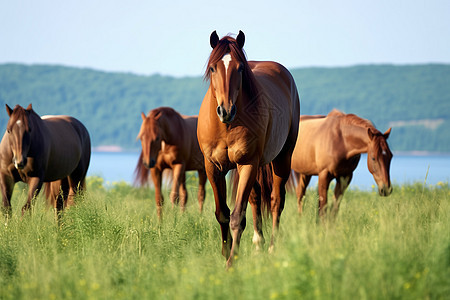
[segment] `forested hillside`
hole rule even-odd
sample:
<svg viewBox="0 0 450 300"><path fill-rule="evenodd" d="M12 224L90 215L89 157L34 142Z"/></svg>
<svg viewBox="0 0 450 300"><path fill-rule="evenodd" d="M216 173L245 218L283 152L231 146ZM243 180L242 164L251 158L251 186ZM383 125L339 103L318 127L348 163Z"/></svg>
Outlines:
<svg viewBox="0 0 450 300"><path fill-rule="evenodd" d="M145 76L123 73L109 73L87 69L45 65L36 65L2 64L0 68L0 103L12 106L19 104L25 106L31 103L38 114L70 114L80 119L87 127L91 134L93 146L116 145L126 149L137 149L141 145L135 141L141 121L140 114L159 106L170 106L184 114L197 114L208 84L200 77L178 78L157 75ZM292 70L300 94L301 114L325 114L334 108L353 113L373 121L378 129L385 131L389 126L393 128L389 141L393 151L421 151L450 152L450 65L419 65L403 66L381 65L368 65L339 68L305 68ZM0 108L0 130L4 131L7 120L5 108Z"/></svg>

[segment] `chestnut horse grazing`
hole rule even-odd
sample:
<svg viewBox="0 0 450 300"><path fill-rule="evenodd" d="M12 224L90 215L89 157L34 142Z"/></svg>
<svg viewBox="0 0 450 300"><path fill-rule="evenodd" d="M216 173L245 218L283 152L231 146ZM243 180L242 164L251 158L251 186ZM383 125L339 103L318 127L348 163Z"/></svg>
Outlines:
<svg viewBox="0 0 450 300"><path fill-rule="evenodd" d="M205 158L205 168L214 193L216 208L215 214L221 228L222 236L222 253L227 260L227 267L231 266L234 258L238 251L241 235L246 225L245 215L250 193L255 196L250 200L255 221L254 243L258 245L264 242L261 227L261 183L256 180L259 168L271 163L273 175L273 187L270 202L271 211L273 218L273 229L270 250L273 245L285 199L285 184L290 175L291 155L297 139L300 107L298 92L293 78L287 69L275 62L265 62L247 61L243 49L245 37L241 30L236 38L226 36L220 39L215 31L210 35L210 43L213 49L208 62L205 78L210 80L210 85L200 108L197 134L200 146ZM234 210L231 215L226 200L226 183L225 176L229 170L234 168L238 170L239 177Z"/></svg>
<svg viewBox="0 0 450 300"><path fill-rule="evenodd" d="M327 200L327 191L331 180L336 179L334 197L333 214L336 215L344 192L349 185L360 158L361 153L367 153L367 160L368 168L376 182L381 196L389 196L392 191L389 172L391 160L393 156L386 141L391 131L391 127L383 134L374 127L372 123L353 114L345 114L337 110L333 110L326 116L301 116L299 133L297 141L292 157L292 168L298 180L297 192L298 206L298 212L302 213L302 200L305 194L305 190L313 175L318 175L319 207L319 215L324 216Z"/></svg>
<svg viewBox="0 0 450 300"><path fill-rule="evenodd" d="M7 128L0 145L0 183L3 199L3 208L7 214L11 214L11 198L15 182L22 181L28 184L28 199L22 210L22 215L31 205L31 200L37 196L44 182L46 183L47 197L51 199L55 208L60 212L65 206L73 204L73 198L75 194L84 190L85 186L85 178L90 161L91 147L89 133L81 122L70 116L45 116L41 118L32 108L31 104L25 109L17 104L13 110L6 104L6 109L10 118L7 124Z"/></svg>
<svg viewBox="0 0 450 300"><path fill-rule="evenodd" d="M143 112L141 115L143 120L138 137L141 141L142 149L136 168L135 174L136 176L135 181L143 185L148 181L149 169L155 186L155 198L158 217L161 218L163 199L161 192L162 174L163 170L167 168L172 169L173 173L173 183L170 198L173 206L179 202L182 210L184 211L188 196L186 189L185 174L186 171L197 170L199 178L198 195L198 200L200 211L202 211L205 197L205 185L207 177L205 171L203 154L200 150L196 134L197 130L197 116L182 116L172 108L166 107L162 107L151 110L147 117Z"/></svg>

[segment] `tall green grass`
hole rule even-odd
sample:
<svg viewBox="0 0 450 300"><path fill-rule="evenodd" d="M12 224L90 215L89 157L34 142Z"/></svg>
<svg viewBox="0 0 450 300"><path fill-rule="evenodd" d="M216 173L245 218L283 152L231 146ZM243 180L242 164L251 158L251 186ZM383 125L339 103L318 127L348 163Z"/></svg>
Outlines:
<svg viewBox="0 0 450 300"><path fill-rule="evenodd" d="M225 271L225 260L221 255L220 230L215 218L212 192L208 190L203 215L198 212L195 183L189 185L189 199L187 211L183 214L166 200L163 212L163 223L158 223L152 189L135 188L122 182L106 189L99 178L89 178L87 195L77 198L77 204L65 212L59 224L55 221L53 211L47 208L42 198L37 199L31 213L21 217L20 208L26 198L23 186L17 186L13 201L13 216L6 224L3 218L0 228L0 299L231 299L410 299L448 299L450 292L450 191L448 183L429 186L414 184L395 186L391 197L381 198L373 191L350 190L345 194L338 218L334 221L317 222L317 197L314 190L308 190L302 219L297 216L295 195L288 195L286 207L282 215L280 233L274 254L267 253L267 242L264 251L256 252L251 242L253 233L250 209L247 214L248 224L242 238L239 256L233 268ZM270 222L265 222L263 230L267 241L270 237Z"/></svg>

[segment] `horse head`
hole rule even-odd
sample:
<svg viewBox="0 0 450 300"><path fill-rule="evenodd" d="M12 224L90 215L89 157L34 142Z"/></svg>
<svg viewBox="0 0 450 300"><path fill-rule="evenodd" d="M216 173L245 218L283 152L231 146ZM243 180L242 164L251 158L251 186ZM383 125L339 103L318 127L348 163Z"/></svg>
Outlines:
<svg viewBox="0 0 450 300"><path fill-rule="evenodd" d="M13 155L13 162L16 169L23 169L27 163L27 159L28 153L30 149L31 143L31 135L32 129L30 123L29 117L32 110L32 106L30 103L26 110L19 105L16 105L14 109L12 109L6 104L6 110L10 118L7 124L7 133L8 141L12 151Z"/></svg>
<svg viewBox="0 0 450 300"><path fill-rule="evenodd" d="M244 78L249 76L250 68L245 57L243 50L245 39L244 33L241 30L235 39L226 35L220 40L215 30L210 37L210 44L213 49L209 59L205 77L210 79L210 90L217 102L217 114L221 122L228 124L232 122L237 112L236 102L242 90Z"/></svg>
<svg viewBox="0 0 450 300"><path fill-rule="evenodd" d="M161 127L160 120L162 113L161 111L152 110L147 117L144 113L141 113L142 120L143 120L140 131L137 138L140 139L142 147L142 162L147 168L151 168L155 166L157 159L158 154L161 149L164 142L164 133Z"/></svg>
<svg viewBox="0 0 450 300"><path fill-rule="evenodd" d="M392 188L390 180L390 165L393 155L389 148L387 143L387 139L391 131L391 127L383 134L377 130L371 129L373 128L368 128L368 133L370 140L370 142L368 146L367 159L368 168L375 180L377 184L379 193L382 196L389 196L392 192Z"/></svg>

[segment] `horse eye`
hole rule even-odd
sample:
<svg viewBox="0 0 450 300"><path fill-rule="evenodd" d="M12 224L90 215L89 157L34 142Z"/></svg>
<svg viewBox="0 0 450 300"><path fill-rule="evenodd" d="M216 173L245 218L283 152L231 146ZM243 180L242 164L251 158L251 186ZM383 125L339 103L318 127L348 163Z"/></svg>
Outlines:
<svg viewBox="0 0 450 300"><path fill-rule="evenodd" d="M214 73L215 71L213 67L210 67L209 69L211 73Z"/></svg>
<svg viewBox="0 0 450 300"><path fill-rule="evenodd" d="M7 129L7 133L10 134L11 132L11 130L9 129Z"/></svg>
<svg viewBox="0 0 450 300"><path fill-rule="evenodd" d="M242 73L244 69L244 66L241 64L240 63L238 70L238 72Z"/></svg>

